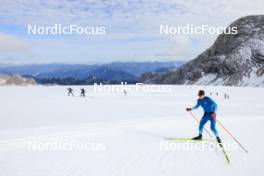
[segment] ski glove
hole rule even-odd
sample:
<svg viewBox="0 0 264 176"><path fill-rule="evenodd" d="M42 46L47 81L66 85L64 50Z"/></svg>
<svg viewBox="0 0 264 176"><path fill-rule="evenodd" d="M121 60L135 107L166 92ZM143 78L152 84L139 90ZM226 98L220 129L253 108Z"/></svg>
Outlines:
<svg viewBox="0 0 264 176"><path fill-rule="evenodd" d="M216 113L212 113L211 116L212 118L216 118Z"/></svg>
<svg viewBox="0 0 264 176"><path fill-rule="evenodd" d="M193 109L191 108L186 108L186 111L191 111Z"/></svg>

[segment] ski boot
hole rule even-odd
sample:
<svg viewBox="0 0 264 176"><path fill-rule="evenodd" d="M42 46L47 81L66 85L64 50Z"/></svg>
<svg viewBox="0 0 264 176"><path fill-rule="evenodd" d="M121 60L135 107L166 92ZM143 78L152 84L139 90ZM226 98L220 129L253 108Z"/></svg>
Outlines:
<svg viewBox="0 0 264 176"><path fill-rule="evenodd" d="M217 136L216 139L218 143L222 148L222 145L223 147L222 142L219 136Z"/></svg>
<svg viewBox="0 0 264 176"><path fill-rule="evenodd" d="M220 137L217 136L216 138L218 143L222 143Z"/></svg>
<svg viewBox="0 0 264 176"><path fill-rule="evenodd" d="M202 140L202 134L200 134L196 137L192 138L192 140Z"/></svg>

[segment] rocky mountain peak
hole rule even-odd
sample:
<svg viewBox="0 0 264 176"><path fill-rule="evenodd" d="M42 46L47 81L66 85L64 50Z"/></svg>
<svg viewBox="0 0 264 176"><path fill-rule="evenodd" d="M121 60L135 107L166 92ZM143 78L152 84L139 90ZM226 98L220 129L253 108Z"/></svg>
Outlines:
<svg viewBox="0 0 264 176"><path fill-rule="evenodd" d="M155 77L150 80L146 80L146 82L174 84L191 84L214 85L252 86L264 86L264 15L260 15L256 16L247 16L239 19L232 23L229 27L237 27L238 34L223 34L219 35L213 45L194 59L182 66L173 73L166 73Z"/></svg>

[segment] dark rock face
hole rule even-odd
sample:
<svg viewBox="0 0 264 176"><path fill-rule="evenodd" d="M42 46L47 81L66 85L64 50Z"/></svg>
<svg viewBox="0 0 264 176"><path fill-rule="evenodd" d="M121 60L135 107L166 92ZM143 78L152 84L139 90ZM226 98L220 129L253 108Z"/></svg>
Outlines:
<svg viewBox="0 0 264 176"><path fill-rule="evenodd" d="M215 85L249 86L264 86L264 15L257 16L249 16L241 18L232 23L229 27L237 27L239 33L235 34L220 34L213 45L194 59L186 64L182 66L172 73L160 74L156 78L152 78L152 83L173 84L192 84Z"/></svg>

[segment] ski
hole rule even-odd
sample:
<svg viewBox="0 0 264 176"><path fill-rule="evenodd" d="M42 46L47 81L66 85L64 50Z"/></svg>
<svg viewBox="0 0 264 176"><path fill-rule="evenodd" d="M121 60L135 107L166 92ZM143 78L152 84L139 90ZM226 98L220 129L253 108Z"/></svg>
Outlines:
<svg viewBox="0 0 264 176"><path fill-rule="evenodd" d="M170 137L168 138L163 138L166 140L186 141L198 141L196 142L201 141L216 142L217 142L216 140L212 139L207 139L195 140L191 138L180 138ZM230 164L230 160L225 150L223 145L221 144L223 143L218 143L221 148L221 150L224 156L227 163Z"/></svg>
<svg viewBox="0 0 264 176"><path fill-rule="evenodd" d="M163 138L166 140L173 140L186 141L208 141L215 142L215 140L213 139L207 139L195 140L191 138L181 138L169 137L167 138Z"/></svg>
<svg viewBox="0 0 264 176"><path fill-rule="evenodd" d="M230 164L230 161L228 156L225 150L223 145L221 144L223 143L218 143L221 148L225 158L228 164Z"/></svg>

